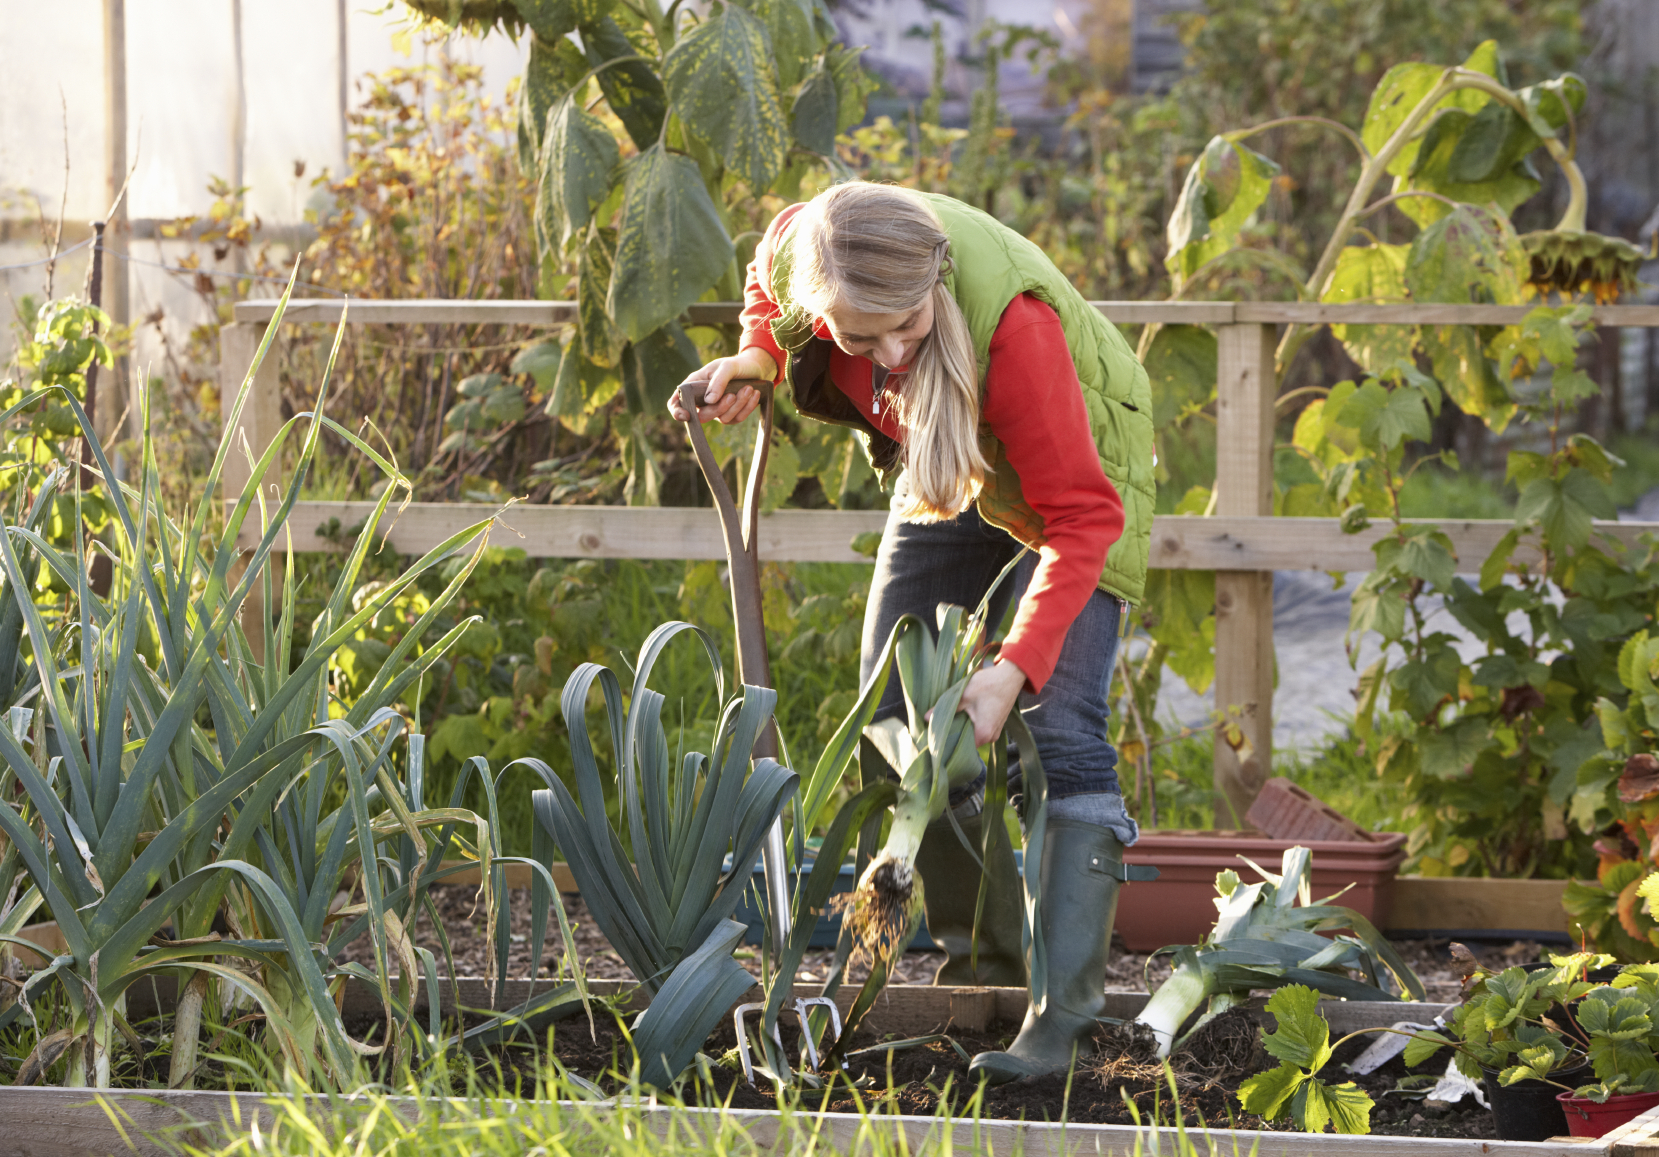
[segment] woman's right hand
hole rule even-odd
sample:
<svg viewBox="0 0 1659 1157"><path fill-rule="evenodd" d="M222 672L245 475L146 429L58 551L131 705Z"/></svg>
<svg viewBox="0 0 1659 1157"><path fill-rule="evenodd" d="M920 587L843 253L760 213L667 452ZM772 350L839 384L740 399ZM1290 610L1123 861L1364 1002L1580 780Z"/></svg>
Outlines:
<svg viewBox="0 0 1659 1157"><path fill-rule="evenodd" d="M778 371L775 360L762 349L749 348L734 356L714 359L689 375L683 383L701 387L692 391L702 394L703 404L698 407L698 418L703 424L716 420L729 425L741 422L751 414L759 403L761 394L752 387L746 386L727 392L732 380L751 378L775 381ZM675 420L685 422L688 417L678 387L670 397L668 407Z"/></svg>

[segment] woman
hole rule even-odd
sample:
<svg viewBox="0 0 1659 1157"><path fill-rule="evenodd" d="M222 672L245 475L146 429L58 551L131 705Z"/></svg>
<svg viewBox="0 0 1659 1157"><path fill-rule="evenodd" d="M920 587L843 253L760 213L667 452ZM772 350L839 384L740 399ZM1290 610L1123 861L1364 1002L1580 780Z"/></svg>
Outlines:
<svg viewBox="0 0 1659 1157"><path fill-rule="evenodd" d="M996 1082L1066 1069L1100 1012L1123 847L1139 835L1123 806L1106 731L1107 691L1127 607L1143 596L1153 501L1153 443L1147 377L1122 338L1030 241L959 201L885 185L849 181L785 211L769 227L748 270L739 353L710 362L687 380L705 383L700 421L741 422L760 401L752 387L727 388L735 378L787 382L800 413L856 428L884 482L898 475L866 612L861 653L865 679L896 620L909 612L932 624L938 602L974 607L1005 564L1026 546L1033 548L1015 570L1015 616L996 661L974 675L961 700L980 745L993 740L1017 700L1037 742L1050 790L1040 888L1049 973L1043 1007L1033 1007L1010 1050L974 1057L972 1070ZM938 981L1024 984L1018 886L991 897L980 926L976 973L969 964L979 870L946 818L931 826L918 859L930 931L950 952ZM977 846L981 791L952 806ZM877 718L905 711L897 678L890 679ZM1003 590L990 620L999 623L1010 592ZM686 419L677 393L670 411Z"/></svg>

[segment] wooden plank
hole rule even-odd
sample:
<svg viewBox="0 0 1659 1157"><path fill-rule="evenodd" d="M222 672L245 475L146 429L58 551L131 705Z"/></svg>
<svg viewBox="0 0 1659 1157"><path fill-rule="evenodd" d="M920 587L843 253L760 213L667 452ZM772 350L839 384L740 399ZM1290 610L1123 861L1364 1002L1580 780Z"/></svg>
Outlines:
<svg viewBox="0 0 1659 1157"><path fill-rule="evenodd" d="M1189 1127L1184 1139L1173 1129L885 1114L804 1113L670 1106L641 1101L499 1103L500 1114L557 1113L558 1131L568 1137L617 1117L686 1146L688 1132L706 1137L710 1151L734 1149L730 1133L740 1130L759 1151L869 1152L878 1138L896 1151L923 1153L953 1151L989 1157L1073 1157L1186 1151L1183 1139L1207 1157L1257 1152L1280 1157L1608 1157L1618 1151L1603 1140L1589 1144L1265 1132ZM17 1087L0 1096L0 1130L7 1139L7 1152L31 1157L113 1157L117 1154L159 1155L170 1151L154 1138L170 1130L177 1144L181 1127L208 1126L195 1139L203 1149L215 1148L214 1133L247 1134L255 1125L268 1134L276 1118L267 1100L256 1095L195 1090L119 1090L96 1093L88 1089ZM393 1097L381 1103L414 1121L423 1107L411 1098ZM317 1098L315 1116L337 1116L351 1098Z"/></svg>
<svg viewBox="0 0 1659 1157"><path fill-rule="evenodd" d="M391 300L291 298L283 318L288 322L339 323L343 313L350 324L494 324L547 327L575 322L577 314L576 303L532 300L401 299ZM234 304L235 322L265 323L274 317L279 298L245 300Z"/></svg>
<svg viewBox="0 0 1659 1157"><path fill-rule="evenodd" d="M1238 727L1218 730L1215 739L1215 798L1213 820L1216 827L1237 828L1271 769L1273 665L1272 572L1228 569L1216 572L1215 703ZM1264 517L1272 515L1274 407L1276 388L1273 328L1258 323L1223 326L1218 332L1216 511L1221 516Z"/></svg>
<svg viewBox="0 0 1659 1157"><path fill-rule="evenodd" d="M258 369L243 408L222 475L226 502L236 501L245 490L251 475L251 460L257 460L281 429L279 366L274 342ZM231 407L254 361L267 326L234 323L221 329L221 397L228 423ZM256 583L240 609L239 617L256 662L264 662L264 585ZM282 473L280 460L264 479L266 494L276 495ZM244 576L249 556L245 551L233 562L228 579L235 584ZM273 571L273 599L280 606L282 574L280 570ZM253 546L258 538L252 538L245 546Z"/></svg>
<svg viewBox="0 0 1659 1157"><path fill-rule="evenodd" d="M240 497L250 476L249 458L243 447L243 437L256 460L281 426L280 389L277 360L273 349L261 364L241 413L238 431L233 432L234 441L223 471L223 494L228 502ZM254 361L265 326L233 323L220 331L221 350L219 384L225 420L229 420L230 410Z"/></svg>
<svg viewBox="0 0 1659 1157"><path fill-rule="evenodd" d="M529 889L535 874L530 865L513 863L504 866L506 885L509 889ZM550 873L558 890L562 893L577 893L579 890L567 864L562 862L556 862L551 865ZM470 867L446 877L441 881L444 885L477 886L481 883L481 870L474 861ZM468 862L445 860L442 866L444 870Z"/></svg>
<svg viewBox="0 0 1659 1157"><path fill-rule="evenodd" d="M1366 571L1374 564L1372 545L1390 530L1381 522L1355 535L1344 534L1337 519L1242 516L1234 517L1158 516L1153 523L1150 557L1154 569ZM517 547L536 558L724 558L716 516L709 509L526 505L509 508L492 542ZM882 529L887 515L880 511L780 511L762 517L763 557L776 561L870 561L849 548L852 536ZM400 513L394 507L387 517L393 549L420 554L462 529L487 518L500 508L490 504L414 503ZM342 547L316 533L331 518L347 529L358 526L373 509L372 502L298 502L291 517L296 551L336 551ZM1472 573L1513 523L1506 520L1449 520L1437 524L1453 541L1455 557ZM1659 534L1659 523L1597 521L1595 531L1634 548L1643 534ZM1525 545L1515 553L1517 562L1537 562L1538 553ZM250 547L255 540L250 530L241 544Z"/></svg>
<svg viewBox="0 0 1659 1157"><path fill-rule="evenodd" d="M1659 1157L1659 1106L1639 1115L1635 1118L1600 1138L1600 1142L1608 1151L1611 1157Z"/></svg>
<svg viewBox="0 0 1659 1157"><path fill-rule="evenodd" d="M1227 302L1157 301L1128 301L1102 300L1089 302L1113 323L1121 325L1140 324L1180 324L1225 325L1236 321L1236 303Z"/></svg>
<svg viewBox="0 0 1659 1157"><path fill-rule="evenodd" d="M725 559L717 513L711 508L690 508L514 505L501 512L501 522L491 532L490 545L521 548L533 558ZM857 534L882 530L887 518L885 511L817 511L781 510L760 517L759 536L761 560L869 563L869 559L852 550L851 541ZM398 553L419 554L501 509L487 504L451 503L413 503L400 511L395 506L386 515L387 539ZM295 551L327 551L341 548L317 533L333 518L346 530L360 526L373 507L372 503L299 502L290 517ZM250 529L244 529L243 546L257 541Z"/></svg>
<svg viewBox="0 0 1659 1157"><path fill-rule="evenodd" d="M1561 904L1567 881L1527 879L1519 880L1443 877L1401 876L1394 881L1391 909L1382 926L1390 930L1497 930L1521 932L1570 932L1569 917Z"/></svg>
<svg viewBox="0 0 1659 1157"><path fill-rule="evenodd" d="M1376 304L1282 302L1093 301L1093 305L1117 324L1192 324L1223 325L1235 323L1295 324L1517 324L1535 307L1422 303ZM574 323L577 308L573 302L439 299L353 300L345 314L352 324L501 324L544 327ZM1592 307L1592 320L1603 326L1659 326L1659 305L1612 305ZM338 323L345 299L292 298L285 316L288 321ZM685 312L686 322L699 325L736 324L742 305L735 302L707 302L690 305ZM237 322L265 322L274 316L277 298L261 298L235 303L234 318Z"/></svg>
<svg viewBox="0 0 1659 1157"><path fill-rule="evenodd" d="M1239 302L1235 309L1238 322L1258 322L1272 324L1308 324L1331 323L1449 325L1512 325L1520 323L1537 305L1514 306L1422 303L1388 304L1370 304L1298 302ZM1659 306L1645 305L1592 306L1592 320L1599 326L1659 326Z"/></svg>

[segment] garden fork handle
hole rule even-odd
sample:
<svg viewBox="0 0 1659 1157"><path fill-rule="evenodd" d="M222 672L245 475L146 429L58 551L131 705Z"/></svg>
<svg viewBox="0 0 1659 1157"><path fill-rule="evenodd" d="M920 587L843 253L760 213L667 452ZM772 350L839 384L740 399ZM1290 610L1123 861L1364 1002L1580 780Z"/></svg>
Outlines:
<svg viewBox="0 0 1659 1157"><path fill-rule="evenodd" d="M739 679L742 683L772 689L758 572L758 509L762 482L774 423L772 382L756 379L734 379L729 388L748 386L760 393L762 414L741 512L710 447L697 415L702 399L696 395L702 383L686 382L679 387L689 439L719 514L730 572ZM771 914L774 949L781 957L792 932L785 846L781 818L774 821L764 839L762 854L767 904ZM751 752L755 758L777 758L780 750L774 717L757 738Z"/></svg>

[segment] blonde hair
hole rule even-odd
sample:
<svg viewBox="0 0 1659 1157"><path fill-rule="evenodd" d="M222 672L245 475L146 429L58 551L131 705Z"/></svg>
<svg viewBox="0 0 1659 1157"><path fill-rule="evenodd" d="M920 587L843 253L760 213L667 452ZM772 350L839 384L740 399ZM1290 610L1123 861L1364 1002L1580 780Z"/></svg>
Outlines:
<svg viewBox="0 0 1659 1157"><path fill-rule="evenodd" d="M942 281L950 269L949 238L938 218L920 196L902 187L854 181L835 186L809 201L794 221L789 292L795 303L816 317L839 307L874 313L911 313L931 294L934 322L911 361L895 412L904 431L909 500L901 514L921 522L956 517L975 498L989 466L978 443L980 411L977 365L972 336L960 308Z"/></svg>

